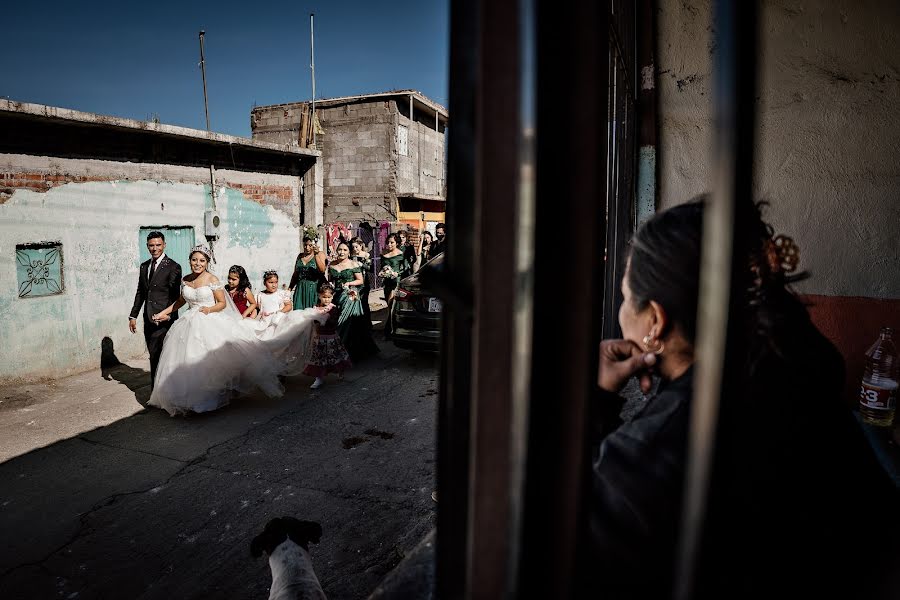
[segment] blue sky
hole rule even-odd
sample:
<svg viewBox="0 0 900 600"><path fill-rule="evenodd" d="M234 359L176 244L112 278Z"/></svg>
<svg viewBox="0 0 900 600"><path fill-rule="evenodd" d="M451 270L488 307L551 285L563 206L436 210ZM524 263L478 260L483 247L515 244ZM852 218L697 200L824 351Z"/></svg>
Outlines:
<svg viewBox="0 0 900 600"><path fill-rule="evenodd" d="M417 89L442 104L447 104L448 0L399 0L391 2L356 0L334 0L315 2L160 1L151 3L101 2L12 3L4 8L4 50L0 55L0 97L144 120L156 114L162 122L205 129L198 34L204 28L211 126L216 131L249 137L249 113L254 104L260 105L305 100L310 98L309 47L309 12L316 13L316 96L322 98L406 88Z"/></svg>

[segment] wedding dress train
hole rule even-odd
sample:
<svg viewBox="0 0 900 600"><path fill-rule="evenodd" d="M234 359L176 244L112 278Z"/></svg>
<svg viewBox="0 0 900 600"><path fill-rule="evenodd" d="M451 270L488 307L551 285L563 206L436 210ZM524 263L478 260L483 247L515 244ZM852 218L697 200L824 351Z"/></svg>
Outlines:
<svg viewBox="0 0 900 600"><path fill-rule="evenodd" d="M253 320L243 320L226 292L227 307L222 311L206 314L199 309L215 305L214 289L222 289L220 285L194 287L182 285L182 295L189 309L172 326L166 336L149 405L164 409L171 415L211 411L226 405L234 393L249 393L258 389L270 397L280 396L284 389L277 377L296 372L296 362L303 362L303 357L292 352L305 352L312 329L314 321L325 318L314 309L293 319L291 325L264 340L255 334Z"/></svg>

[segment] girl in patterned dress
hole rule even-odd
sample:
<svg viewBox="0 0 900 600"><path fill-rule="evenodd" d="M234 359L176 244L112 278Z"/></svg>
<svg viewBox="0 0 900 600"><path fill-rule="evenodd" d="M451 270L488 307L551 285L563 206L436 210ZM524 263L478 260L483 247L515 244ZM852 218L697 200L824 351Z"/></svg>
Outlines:
<svg viewBox="0 0 900 600"><path fill-rule="evenodd" d="M337 332L338 321L340 314L340 308L333 303L335 289L331 284L326 282L319 287L319 300L316 309L327 315L327 320L323 323L316 323L311 353L303 373L315 377L315 381L310 387L315 390L325 383L324 379L328 373L337 373L339 378L343 378L344 371L352 366L349 356Z"/></svg>

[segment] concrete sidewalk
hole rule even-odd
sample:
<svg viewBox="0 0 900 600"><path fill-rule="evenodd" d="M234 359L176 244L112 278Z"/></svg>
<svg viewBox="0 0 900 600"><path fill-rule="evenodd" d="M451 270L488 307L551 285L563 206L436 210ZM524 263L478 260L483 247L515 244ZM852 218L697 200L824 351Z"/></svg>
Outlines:
<svg viewBox="0 0 900 600"><path fill-rule="evenodd" d="M316 570L330 598L365 598L392 567L433 527L434 452L437 372L434 358L413 355L383 342L381 355L356 367L342 384L332 380L320 390L309 391L309 377L289 378L284 399L244 398L212 413L173 419L160 410L141 408L149 382L146 360L46 383L0 388L0 452L0 522L6 543L0 550L0 588L6 598L197 598L204 597L265 598L271 577L266 561L249 557L249 542L271 517L287 515L320 521L325 531L320 545L310 547Z"/></svg>

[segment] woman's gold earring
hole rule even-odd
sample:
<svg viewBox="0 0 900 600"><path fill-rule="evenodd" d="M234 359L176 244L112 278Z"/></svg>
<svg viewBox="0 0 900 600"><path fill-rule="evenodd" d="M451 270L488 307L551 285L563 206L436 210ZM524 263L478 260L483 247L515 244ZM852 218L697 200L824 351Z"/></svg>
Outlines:
<svg viewBox="0 0 900 600"><path fill-rule="evenodd" d="M646 335L642 340L644 344L648 351L658 355L662 354L665 348L664 343L656 338L650 335ZM656 345L652 348L651 344Z"/></svg>

